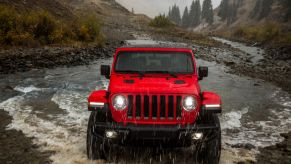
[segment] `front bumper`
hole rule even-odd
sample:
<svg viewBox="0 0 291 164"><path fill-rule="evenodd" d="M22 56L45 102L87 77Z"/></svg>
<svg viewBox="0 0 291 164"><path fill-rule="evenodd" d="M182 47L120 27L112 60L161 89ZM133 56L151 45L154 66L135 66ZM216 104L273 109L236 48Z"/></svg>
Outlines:
<svg viewBox="0 0 291 164"><path fill-rule="evenodd" d="M178 125L143 125L127 124L126 126L122 124L112 123L99 122L94 125L93 134L97 137L102 138L100 139L105 139L114 144L125 145L137 145L134 143L137 143L139 147L140 145L149 146L163 145L168 146L190 146L193 141L191 135L194 133L203 133L203 138L199 140L200 142L204 140L208 140L215 137L215 132L219 130L219 124L212 124L188 125L184 126ZM105 137L105 132L109 130L116 131L117 135L115 138L109 139Z"/></svg>

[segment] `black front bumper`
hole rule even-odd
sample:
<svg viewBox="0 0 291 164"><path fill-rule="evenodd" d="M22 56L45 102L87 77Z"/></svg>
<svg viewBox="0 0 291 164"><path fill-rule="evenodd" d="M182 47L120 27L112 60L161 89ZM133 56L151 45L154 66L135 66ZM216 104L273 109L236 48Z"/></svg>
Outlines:
<svg viewBox="0 0 291 164"><path fill-rule="evenodd" d="M186 126L178 125L142 125L128 124L126 125L114 123L97 122L94 127L93 134L97 137L108 140L114 144L125 145L134 145L134 143L138 143L137 147L138 146L144 145L146 146L157 145L168 145L177 147L178 146L190 146L192 141L193 141L191 135L196 132L203 132L203 138L198 141L208 140L215 137L215 132L219 130L219 124L204 124L196 125L198 124L190 125L184 125ZM113 139L109 139L105 137L105 131L113 129L117 133L117 137Z"/></svg>

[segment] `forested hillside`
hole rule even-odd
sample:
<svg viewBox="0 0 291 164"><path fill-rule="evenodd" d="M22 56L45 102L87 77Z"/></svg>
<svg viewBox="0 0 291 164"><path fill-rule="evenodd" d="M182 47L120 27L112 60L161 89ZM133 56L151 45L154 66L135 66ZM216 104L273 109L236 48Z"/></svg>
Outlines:
<svg viewBox="0 0 291 164"><path fill-rule="evenodd" d="M222 0L218 8L213 9L211 0L204 0L201 5L199 0L193 0L192 5L186 7L182 12L177 5L175 5L169 8L168 19L181 26L189 30L213 34L235 39L241 39L246 41L251 40L257 42L272 44L274 43L285 44L291 44L291 1L289 0Z"/></svg>

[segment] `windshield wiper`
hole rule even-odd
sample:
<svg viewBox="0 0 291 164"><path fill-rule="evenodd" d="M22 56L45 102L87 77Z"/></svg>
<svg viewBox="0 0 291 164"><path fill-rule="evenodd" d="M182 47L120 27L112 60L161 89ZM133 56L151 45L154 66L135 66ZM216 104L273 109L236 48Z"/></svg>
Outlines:
<svg viewBox="0 0 291 164"><path fill-rule="evenodd" d="M177 76L174 72L166 71L145 71L145 73L157 73L164 74L168 74L173 77L176 78L177 78Z"/></svg>
<svg viewBox="0 0 291 164"><path fill-rule="evenodd" d="M140 71L132 70L124 70L120 71L115 71L118 73L133 73L137 74L141 77L144 77L144 72Z"/></svg>

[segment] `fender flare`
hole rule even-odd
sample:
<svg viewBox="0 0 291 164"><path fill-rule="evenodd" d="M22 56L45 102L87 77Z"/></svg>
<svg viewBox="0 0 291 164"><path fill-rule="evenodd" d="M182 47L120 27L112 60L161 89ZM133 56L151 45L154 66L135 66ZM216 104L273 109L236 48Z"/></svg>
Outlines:
<svg viewBox="0 0 291 164"><path fill-rule="evenodd" d="M221 113L222 111L222 104L220 96L218 94L211 92L206 91L202 92L202 99L201 110L202 114L213 113Z"/></svg>

